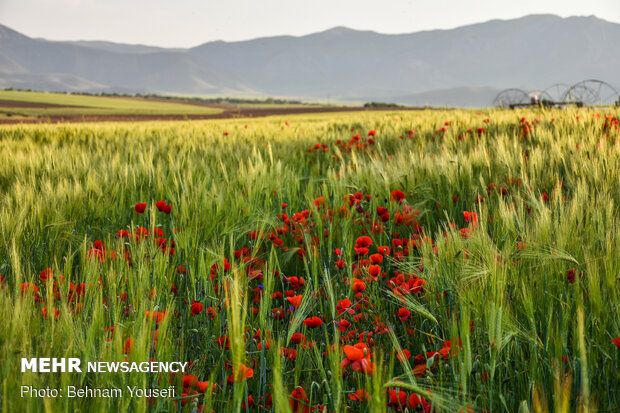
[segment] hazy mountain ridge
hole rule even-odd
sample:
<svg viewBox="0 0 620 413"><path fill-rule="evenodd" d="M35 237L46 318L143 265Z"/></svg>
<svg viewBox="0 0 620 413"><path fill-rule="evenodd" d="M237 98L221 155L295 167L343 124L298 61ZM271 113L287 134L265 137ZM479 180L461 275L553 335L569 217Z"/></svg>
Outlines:
<svg viewBox="0 0 620 413"><path fill-rule="evenodd" d="M408 34L390 35L338 27L322 32L299 37L280 36L236 42L214 41L189 49L168 49L149 46L87 41L59 42L30 38L0 25L0 87L26 87L30 84L49 90L119 90L140 92L183 93L256 96L260 95L358 100L379 100L421 104L472 105L477 106L497 90L509 87L544 88L558 82L571 84L584 79L597 78L620 86L620 55L612 50L620 41L620 24L611 23L592 16L563 18L551 15L534 15L512 20L494 20L447 30L434 30Z"/></svg>
<svg viewBox="0 0 620 413"><path fill-rule="evenodd" d="M81 45L74 42L56 42L28 38L3 26L0 30L0 87L16 87L48 90L85 91L110 90L132 92L162 92L223 94L232 93L255 93L234 76L183 51L154 48L150 51L129 52L130 45L114 45L118 49L125 48L125 51L103 50L103 46L110 50L111 43L90 42L86 45ZM75 81L65 84L58 80L60 75ZM33 83L29 79L37 79Z"/></svg>
<svg viewBox="0 0 620 413"><path fill-rule="evenodd" d="M60 43L70 44L92 48L111 52L124 53L147 53L165 51L167 50L172 51L182 51L185 49L169 49L162 47L152 46L137 44L126 44L104 41L87 41L80 40L76 41L65 41ZM44 39L36 39L39 40L46 40Z"/></svg>

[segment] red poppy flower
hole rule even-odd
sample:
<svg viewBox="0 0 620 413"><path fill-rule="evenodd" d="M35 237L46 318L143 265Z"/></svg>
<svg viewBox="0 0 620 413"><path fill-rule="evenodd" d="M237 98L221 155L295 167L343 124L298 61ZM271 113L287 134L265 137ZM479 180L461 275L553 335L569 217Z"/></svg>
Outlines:
<svg viewBox="0 0 620 413"><path fill-rule="evenodd" d="M53 277L52 269L51 268L47 268L40 273L39 277L42 282L45 282L52 279Z"/></svg>
<svg viewBox="0 0 620 413"><path fill-rule="evenodd" d="M355 248L366 248L366 249L371 246L373 242L371 238L368 236L359 236L356 241Z"/></svg>
<svg viewBox="0 0 620 413"><path fill-rule="evenodd" d="M302 333L296 332L298 333L294 333L291 337L291 343L296 344L301 344L305 343L307 339L306 338Z"/></svg>
<svg viewBox="0 0 620 413"><path fill-rule="evenodd" d="M360 256L366 255L369 253L369 249L365 247L355 247L354 249L356 254Z"/></svg>
<svg viewBox="0 0 620 413"><path fill-rule="evenodd" d="M618 338L615 338L611 340L610 341L615 345L616 345L617 348L620 349L620 337L616 337Z"/></svg>
<svg viewBox="0 0 620 413"><path fill-rule="evenodd" d="M20 285L21 291L20 297L23 297L25 293L27 293L31 291L34 296L35 296L35 300L38 300L38 295L39 291L38 287L34 284L33 283L25 282Z"/></svg>
<svg viewBox="0 0 620 413"><path fill-rule="evenodd" d="M375 278L381 273L381 267L378 265L371 265L368 267L368 271L369 275Z"/></svg>
<svg viewBox="0 0 620 413"><path fill-rule="evenodd" d="M336 324L341 332L345 332L351 325L351 324L348 320L344 319L342 319L338 322L336 322Z"/></svg>
<svg viewBox="0 0 620 413"><path fill-rule="evenodd" d="M159 201L155 204L158 210L167 214L170 214L171 210L171 204L166 204L166 202L164 201Z"/></svg>
<svg viewBox="0 0 620 413"><path fill-rule="evenodd" d="M478 215L476 212L472 212L464 211L463 214L466 222L468 223L477 224L478 222Z"/></svg>
<svg viewBox="0 0 620 413"><path fill-rule="evenodd" d="M576 270L572 269L570 269L569 271L568 269L566 276L569 283L574 284L576 280ZM579 273L579 277L581 278L583 274L584 273Z"/></svg>
<svg viewBox="0 0 620 413"><path fill-rule="evenodd" d="M241 408L243 410L248 409L252 409L255 405L255 401L252 395L250 394L244 402L242 403Z"/></svg>
<svg viewBox="0 0 620 413"><path fill-rule="evenodd" d="M424 397L420 396L413 392L409 398L409 403L410 405L413 409L417 409L422 408L426 412L428 408L428 411L432 410L432 408L430 404Z"/></svg>
<svg viewBox="0 0 620 413"><path fill-rule="evenodd" d="M362 389L358 389L355 393L352 393L348 395L349 399L354 401L367 402L370 400L370 395L366 390Z"/></svg>
<svg viewBox="0 0 620 413"><path fill-rule="evenodd" d="M444 360L448 360L450 355L455 353L454 352L454 348L453 350L451 341L445 341L442 348L439 351L429 352L426 353L426 358L429 359L435 356L436 355L440 355Z"/></svg>
<svg viewBox="0 0 620 413"><path fill-rule="evenodd" d="M93 248L88 251L88 257L89 259L93 259L95 258L99 260L99 261L103 263L107 260L106 259L105 253L101 250L96 248Z"/></svg>
<svg viewBox="0 0 620 413"><path fill-rule="evenodd" d="M197 383L198 390L202 393L203 393L210 388L212 392L215 392L217 388L217 384L213 383L212 385L209 381L200 382L199 380Z"/></svg>
<svg viewBox="0 0 620 413"><path fill-rule="evenodd" d="M390 199L391 201L401 203L405 198L405 193L399 190L395 190L391 192Z"/></svg>
<svg viewBox="0 0 620 413"><path fill-rule="evenodd" d="M194 302L191 306L191 311L192 315L196 315L200 314L203 310L204 307L202 303L198 302Z"/></svg>
<svg viewBox="0 0 620 413"><path fill-rule="evenodd" d="M133 349L134 341L132 338L127 338L123 346L123 352L124 354L128 354L131 353L132 349Z"/></svg>
<svg viewBox="0 0 620 413"><path fill-rule="evenodd" d="M394 215L394 222L396 226L397 226L401 225L404 221L405 220L403 215L401 212L397 211Z"/></svg>
<svg viewBox="0 0 620 413"><path fill-rule="evenodd" d="M299 307L302 301L303 295L296 295L298 296L288 297L286 298L294 309L300 308Z"/></svg>
<svg viewBox="0 0 620 413"><path fill-rule="evenodd" d="M426 370L427 370L426 364L419 364L421 365L417 365L413 368L413 372L416 377L422 377L426 374Z"/></svg>
<svg viewBox="0 0 620 413"><path fill-rule="evenodd" d="M221 336L216 339L216 345L221 348L225 348L223 349L228 350L230 349L230 345L228 336Z"/></svg>
<svg viewBox="0 0 620 413"><path fill-rule="evenodd" d="M377 133L376 130L372 129L374 130L370 130L368 133L368 136L376 136Z"/></svg>
<svg viewBox="0 0 620 413"><path fill-rule="evenodd" d="M43 318L47 319L48 314L48 310L47 306L42 309L41 313L43 317ZM56 309L52 309L52 310L54 313L54 318L57 319L58 319L60 314L60 310Z"/></svg>
<svg viewBox="0 0 620 413"><path fill-rule="evenodd" d="M314 316L306 319L303 323L306 326L310 328L316 328L322 325L323 323L323 321L318 317Z"/></svg>
<svg viewBox="0 0 620 413"><path fill-rule="evenodd" d="M198 382L198 377L195 375L184 375L182 379L182 383L184 391L185 390L189 390L193 388Z"/></svg>
<svg viewBox="0 0 620 413"><path fill-rule="evenodd" d="M146 318L151 318L155 320L156 320L156 324L159 324L164 321L166 314L165 312L156 312L146 311L145 316L146 314Z"/></svg>
<svg viewBox="0 0 620 413"><path fill-rule="evenodd" d="M235 378L235 382L242 382L249 378L252 378L254 373L253 369L244 365L240 363L237 369L236 370Z"/></svg>
<svg viewBox="0 0 620 413"><path fill-rule="evenodd" d="M263 349L263 345L267 350L271 348L274 343L272 339L270 337L269 332L265 341L262 341L257 344L257 348L259 351Z"/></svg>
<svg viewBox="0 0 620 413"><path fill-rule="evenodd" d="M405 361L410 359L411 355L409 350L405 349L397 353L397 359L402 362L406 362Z"/></svg>
<svg viewBox="0 0 620 413"><path fill-rule="evenodd" d="M281 347L280 350L280 354L285 357L292 361L293 361L296 359L297 355L297 350L295 349L290 349L283 347Z"/></svg>
<svg viewBox="0 0 620 413"><path fill-rule="evenodd" d="M344 300L339 300L337 303L337 312L339 315L345 311L347 311L351 305L351 301L348 299L342 299ZM353 310L350 310L350 312L353 312Z"/></svg>
<svg viewBox="0 0 620 413"><path fill-rule="evenodd" d="M353 346L347 345L344 346L344 351L346 355L347 359L353 362L361 360L365 357L369 356L369 350L365 343L358 343Z"/></svg>
<svg viewBox="0 0 620 413"><path fill-rule="evenodd" d="M404 308L400 308L398 311L398 317L402 322L406 322L409 318L410 316L410 312L408 309Z"/></svg>
<svg viewBox="0 0 620 413"><path fill-rule="evenodd" d="M389 398L388 402L388 406L397 409L401 409L405 407L407 403L409 397L407 393L400 389L395 390L389 390L388 393Z"/></svg>
<svg viewBox="0 0 620 413"><path fill-rule="evenodd" d="M375 363L371 362L369 358L364 358L360 360L352 363L351 364L351 368L355 371L364 374L368 375L372 375L376 371L376 367Z"/></svg>
<svg viewBox="0 0 620 413"><path fill-rule="evenodd" d="M136 213L141 214L145 212L146 208L146 203L136 203L134 207Z"/></svg>
<svg viewBox="0 0 620 413"><path fill-rule="evenodd" d="M358 279L355 279L353 285L353 291L357 293L358 292L363 292L366 288L367 287L365 283L362 281Z"/></svg>
<svg viewBox="0 0 620 413"><path fill-rule="evenodd" d="M298 387L292 391L289 397L289 401L291 409L292 409L293 413L309 413L310 411L309 404L309 400L306 393L302 387Z"/></svg>
<svg viewBox="0 0 620 413"><path fill-rule="evenodd" d="M388 246L379 246L378 248L377 246L378 253L384 256L390 254L390 250Z"/></svg>

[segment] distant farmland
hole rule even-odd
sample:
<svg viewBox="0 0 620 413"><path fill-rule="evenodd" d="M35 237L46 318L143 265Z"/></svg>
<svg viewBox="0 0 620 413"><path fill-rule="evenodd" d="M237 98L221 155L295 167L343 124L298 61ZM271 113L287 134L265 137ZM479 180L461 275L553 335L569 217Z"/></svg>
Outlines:
<svg viewBox="0 0 620 413"><path fill-rule="evenodd" d="M209 115L221 113L222 109L205 105L193 104L177 101L161 101L136 98L122 97L94 96L52 93L13 91L0 91L0 116L37 117L55 116L104 115Z"/></svg>
<svg viewBox="0 0 620 413"><path fill-rule="evenodd" d="M294 101L267 99L208 99L159 96L104 96L5 90L0 92L0 124L23 123L57 123L70 122L133 121L231 118L252 117L261 117L273 115L359 111L380 111L395 109L386 104L359 106L324 105ZM420 110L412 107L400 107L399 110Z"/></svg>

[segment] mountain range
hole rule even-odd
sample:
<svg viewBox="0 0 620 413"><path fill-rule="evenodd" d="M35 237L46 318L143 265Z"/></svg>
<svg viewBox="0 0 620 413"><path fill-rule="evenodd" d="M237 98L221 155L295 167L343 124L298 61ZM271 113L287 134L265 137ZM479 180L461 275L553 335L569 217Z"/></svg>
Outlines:
<svg viewBox="0 0 620 413"><path fill-rule="evenodd" d="M501 89L513 87L541 89L556 83L572 84L585 79L599 79L620 87L620 24L608 22L593 16L563 18L552 15L531 15L511 20L494 20L447 30L436 30L394 35L338 27L322 32L299 37L280 36L233 42L213 41L189 49L172 49L150 46L121 44L102 41L53 41L31 38L0 24L0 88L32 89L50 91L178 94L257 97L271 96L351 102L381 101L420 105L487 106Z"/></svg>

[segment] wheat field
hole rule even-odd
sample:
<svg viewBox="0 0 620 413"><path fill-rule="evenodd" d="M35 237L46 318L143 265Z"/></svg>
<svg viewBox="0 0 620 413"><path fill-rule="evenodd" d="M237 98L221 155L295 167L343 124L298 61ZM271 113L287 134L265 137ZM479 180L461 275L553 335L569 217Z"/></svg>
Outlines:
<svg viewBox="0 0 620 413"><path fill-rule="evenodd" d="M618 108L565 110L441 110L377 112L198 121L0 126L0 406L3 412L143 412L375 412L380 411L471 412L568 412L617 411L620 407L620 288L620 160ZM177 361L189 364L185 373L21 373L20 359L33 357L76 357L84 361ZM125 389L122 397L68 397L67 387ZM175 389L168 397L131 397L126 388ZM61 397L24 396L23 387L64 389Z"/></svg>

